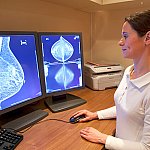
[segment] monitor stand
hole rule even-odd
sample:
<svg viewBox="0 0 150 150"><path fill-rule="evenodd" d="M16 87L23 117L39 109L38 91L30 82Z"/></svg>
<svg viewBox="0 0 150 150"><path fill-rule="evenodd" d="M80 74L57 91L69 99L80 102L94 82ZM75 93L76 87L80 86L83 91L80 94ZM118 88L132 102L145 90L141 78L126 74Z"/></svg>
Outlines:
<svg viewBox="0 0 150 150"><path fill-rule="evenodd" d="M1 126L1 128L7 128L12 129L16 131L19 131L24 129L30 126L31 126L37 122L41 120L45 117L48 116L48 113L40 109L36 110L32 112L21 117L11 121Z"/></svg>
<svg viewBox="0 0 150 150"><path fill-rule="evenodd" d="M62 111L76 107L86 103L86 100L80 98L80 97L70 94L66 93L68 94L63 94L61 95L48 97L45 101L45 103L52 112L57 112Z"/></svg>

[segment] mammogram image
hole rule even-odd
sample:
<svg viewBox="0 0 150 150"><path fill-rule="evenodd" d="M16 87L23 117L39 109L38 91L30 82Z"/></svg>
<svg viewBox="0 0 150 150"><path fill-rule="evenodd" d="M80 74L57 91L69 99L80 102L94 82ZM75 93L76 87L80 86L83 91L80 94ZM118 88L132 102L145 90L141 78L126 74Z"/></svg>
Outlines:
<svg viewBox="0 0 150 150"><path fill-rule="evenodd" d="M24 73L22 68L20 64L12 52L9 46L10 38L11 37L0 37L0 103L5 100L14 95L20 90L23 85L24 81ZM1 110L1 106L0 108Z"/></svg>
<svg viewBox="0 0 150 150"><path fill-rule="evenodd" d="M44 44L44 68L46 84L46 88L47 92L58 91L76 87L79 86L81 86L81 81L80 80L82 72L81 71L81 63L79 41L79 37L75 36L61 36L59 37L55 38L54 36L53 41L51 37L49 37L43 38Z"/></svg>

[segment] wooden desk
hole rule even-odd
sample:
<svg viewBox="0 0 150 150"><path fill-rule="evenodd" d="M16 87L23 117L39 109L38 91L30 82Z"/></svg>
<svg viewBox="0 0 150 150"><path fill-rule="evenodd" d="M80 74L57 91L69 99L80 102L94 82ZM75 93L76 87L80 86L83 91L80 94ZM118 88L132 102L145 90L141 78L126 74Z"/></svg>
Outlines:
<svg viewBox="0 0 150 150"><path fill-rule="evenodd" d="M80 133L79 135L80 130L88 126L93 127L104 133L113 135L112 134L115 128L115 119L113 120L96 120L84 123L79 123L73 124L56 121L49 120L39 124L34 125L33 127L24 133L23 132L24 138L24 140L17 146L16 150L97 150L101 149L105 146L101 144L99 144L91 143L80 137ZM87 109L94 112L98 110L110 107L114 105L113 96L116 89L115 88L102 91L93 91L87 88L83 89L80 89L82 90L72 92L72 93L81 97L87 100L87 103L83 105L70 110L65 111L57 113L53 113L51 112L46 108L45 110L49 112L49 116L48 116L43 120L47 119L54 118L65 120L68 121L72 114L77 111L83 109Z"/></svg>

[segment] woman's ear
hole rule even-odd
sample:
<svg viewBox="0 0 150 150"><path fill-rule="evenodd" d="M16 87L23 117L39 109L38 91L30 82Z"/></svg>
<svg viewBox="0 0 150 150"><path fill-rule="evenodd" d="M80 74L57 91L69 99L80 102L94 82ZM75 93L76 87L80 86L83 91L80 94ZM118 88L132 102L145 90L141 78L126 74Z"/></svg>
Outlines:
<svg viewBox="0 0 150 150"><path fill-rule="evenodd" d="M145 41L145 45L150 45L150 31L148 31L145 36L145 40L143 41Z"/></svg>

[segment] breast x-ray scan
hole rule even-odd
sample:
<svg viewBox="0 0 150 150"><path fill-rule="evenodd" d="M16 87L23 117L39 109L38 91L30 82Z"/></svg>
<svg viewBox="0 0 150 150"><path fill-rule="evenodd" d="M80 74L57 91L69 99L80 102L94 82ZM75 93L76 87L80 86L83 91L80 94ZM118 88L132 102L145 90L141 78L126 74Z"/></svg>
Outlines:
<svg viewBox="0 0 150 150"><path fill-rule="evenodd" d="M38 70L38 65L36 52L36 48L35 39L34 35L0 35L0 110L11 107L18 104L41 95L41 90L39 77Z"/></svg>
<svg viewBox="0 0 150 150"><path fill-rule="evenodd" d="M80 36L78 35L73 34L71 35L42 35L41 37L42 45L43 57L44 69L46 88L46 92L49 93L57 91L62 91L68 89L70 89L82 86L82 78L81 59L81 53Z"/></svg>

